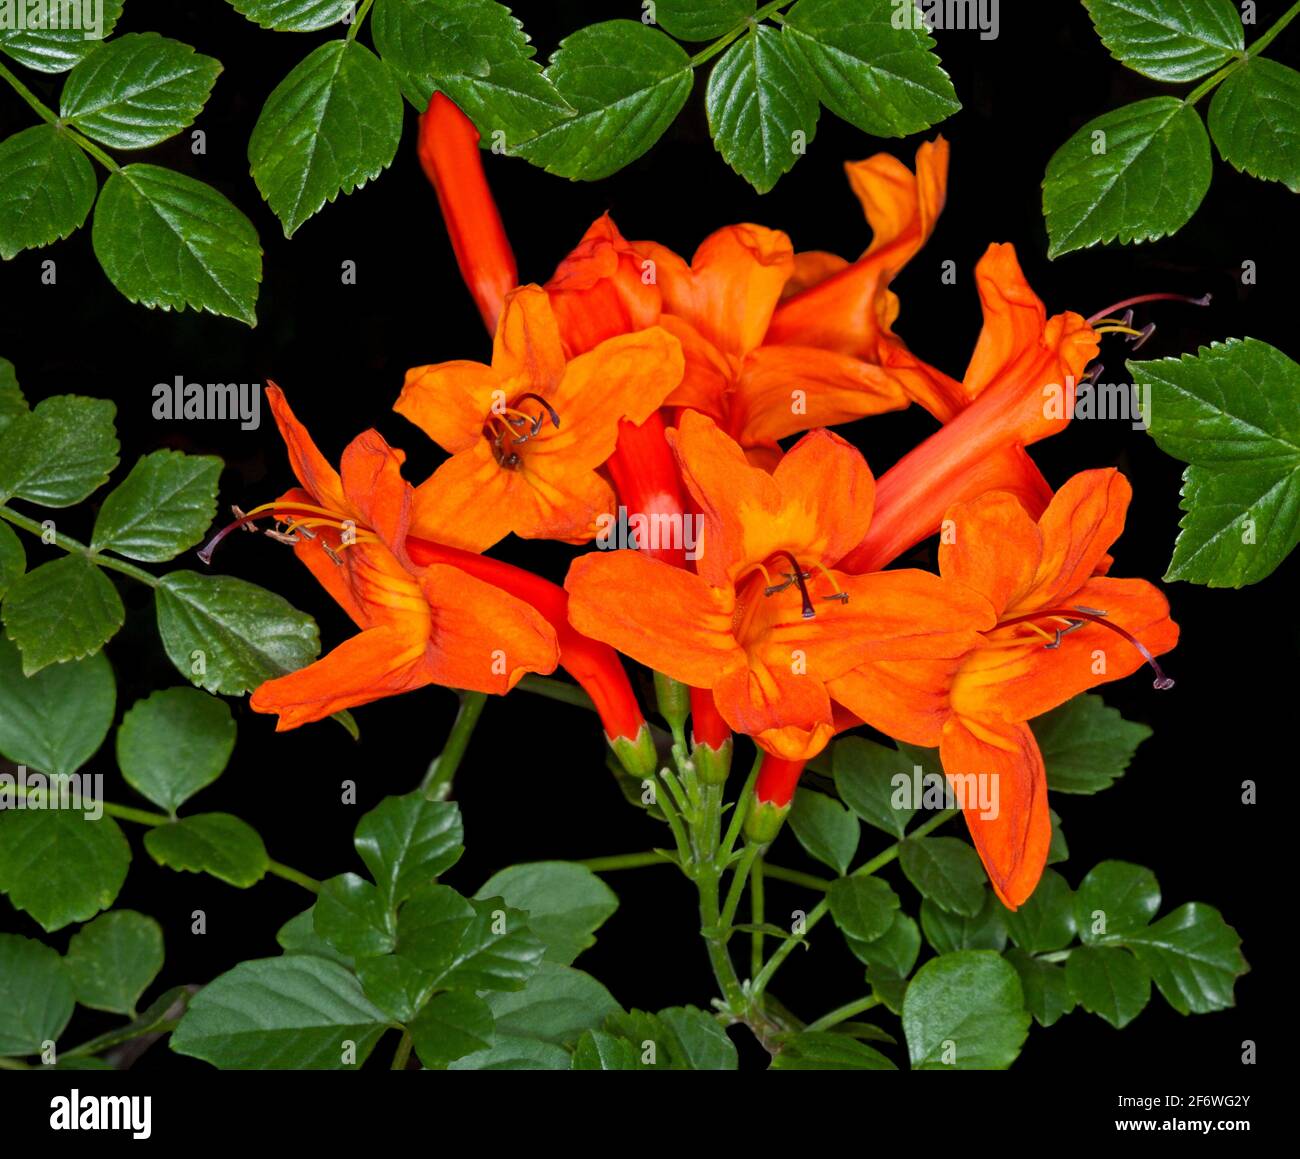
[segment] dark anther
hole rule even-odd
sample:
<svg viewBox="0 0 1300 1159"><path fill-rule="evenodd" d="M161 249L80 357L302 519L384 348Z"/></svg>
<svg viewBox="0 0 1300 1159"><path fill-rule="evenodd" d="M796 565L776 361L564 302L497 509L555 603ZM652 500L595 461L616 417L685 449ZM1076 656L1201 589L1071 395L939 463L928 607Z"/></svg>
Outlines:
<svg viewBox="0 0 1300 1159"><path fill-rule="evenodd" d="M816 613L805 581L810 578L810 573L804 572L795 557L788 551L782 550L773 554L787 558L793 567L795 571L783 573L787 577L786 582L778 585L772 585L764 589L764 595L770 596L783 591L794 583L798 586L802 599L802 617L806 619L814 618Z"/></svg>

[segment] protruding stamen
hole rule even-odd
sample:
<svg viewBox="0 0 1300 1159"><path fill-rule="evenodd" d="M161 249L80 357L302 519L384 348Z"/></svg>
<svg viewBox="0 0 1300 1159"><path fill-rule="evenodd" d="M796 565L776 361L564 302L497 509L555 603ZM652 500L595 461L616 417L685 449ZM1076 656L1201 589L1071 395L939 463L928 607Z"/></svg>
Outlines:
<svg viewBox="0 0 1300 1159"><path fill-rule="evenodd" d="M784 590L793 583L798 586L802 599L802 617L806 619L814 618L816 613L805 581L810 577L810 573L805 573L792 553L786 550L780 550L773 554L788 559L794 569L791 573L786 573L788 582L765 589L765 595L772 595Z"/></svg>
<svg viewBox="0 0 1300 1159"><path fill-rule="evenodd" d="M833 588L833 592L822 596L822 600L836 600L844 604L849 603L849 594L841 589L832 572L824 565L816 561L813 566L820 572Z"/></svg>
<svg viewBox="0 0 1300 1159"><path fill-rule="evenodd" d="M560 428L560 417L551 403L537 393L527 392L518 396L514 401L517 403L526 400L533 400L543 407L547 415L556 429ZM533 420L534 424L533 435L540 431L541 418L539 416Z"/></svg>
<svg viewBox="0 0 1300 1159"><path fill-rule="evenodd" d="M321 507L310 504L296 502L282 503L271 502L257 506L247 513L232 505L236 519L219 530L196 554L204 563L210 565L212 556L216 548L230 533L240 528L256 532L257 528L252 525L258 520L271 515L281 522L280 516L289 516L289 525L286 531L266 531L280 542L296 543L295 530L302 529L295 525L295 520L307 520L314 526L327 526L340 527L342 522L338 514Z"/></svg>
<svg viewBox="0 0 1300 1159"><path fill-rule="evenodd" d="M1048 609L1000 621L999 627L1028 622L1045 617L1054 617L1064 619L1071 625L1065 629L1058 629L1056 639L1044 648L1058 647L1062 636L1082 626L1083 621L1096 623L1113 631L1129 642L1143 657L1157 675L1152 686L1159 691L1174 687L1174 680L1167 676L1150 650L1135 636L1119 625L1110 621L1105 610L1077 606L1066 609Z"/></svg>
<svg viewBox="0 0 1300 1159"><path fill-rule="evenodd" d="M1113 304L1087 318L1088 325L1092 325L1110 315L1115 311L1126 307L1154 301L1180 301L1188 304L1205 307L1211 304L1211 296L1208 292L1199 298L1181 294L1160 292L1140 295L1128 298Z"/></svg>

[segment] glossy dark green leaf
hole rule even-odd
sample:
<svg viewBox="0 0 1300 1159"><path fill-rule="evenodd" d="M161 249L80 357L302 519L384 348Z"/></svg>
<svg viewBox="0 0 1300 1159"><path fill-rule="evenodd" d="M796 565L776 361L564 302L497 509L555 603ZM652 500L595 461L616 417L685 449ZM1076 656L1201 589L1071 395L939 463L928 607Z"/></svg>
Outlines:
<svg viewBox="0 0 1300 1159"><path fill-rule="evenodd" d="M110 36L122 13L124 0L102 0L102 8L98 2L84 4L85 14L79 27L72 21L65 21L61 27L18 27L18 21L6 22L6 27L0 27L0 50L22 65L46 73L65 72L100 48L104 39ZM8 5L12 13L16 5Z"/></svg>
<svg viewBox="0 0 1300 1159"><path fill-rule="evenodd" d="M79 1003L92 1008L135 1017L137 1002L162 968L164 957L163 933L158 923L146 915L130 910L118 910L99 916L71 937L64 961Z"/></svg>
<svg viewBox="0 0 1300 1159"><path fill-rule="evenodd" d="M883 935L869 942L848 939L849 947L858 959L871 968L878 977L906 978L914 967L919 954L921 942L921 935L916 922L905 914L895 912L889 928Z"/></svg>
<svg viewBox="0 0 1300 1159"><path fill-rule="evenodd" d="M98 185L90 162L83 152L59 127L43 124L16 133L0 143L0 257L8 260L22 250L44 246L70 235L83 224L95 200Z"/></svg>
<svg viewBox="0 0 1300 1159"><path fill-rule="evenodd" d="M262 839L252 827L232 815L223 813L195 814L147 831L144 840L146 849L157 863L178 871L204 872L239 888L247 888L265 876L269 861Z"/></svg>
<svg viewBox="0 0 1300 1159"><path fill-rule="evenodd" d="M14 420L28 413L28 406L17 378L15 367L10 360L0 357L0 432L4 431Z"/></svg>
<svg viewBox="0 0 1300 1159"><path fill-rule="evenodd" d="M289 920L277 931L276 940L286 954L304 953L331 959L351 969L354 964L352 959L338 951L314 932L314 905ZM385 1005L372 996L377 1005Z"/></svg>
<svg viewBox="0 0 1300 1159"><path fill-rule="evenodd" d="M368 999L395 1020L404 1024L410 1023L428 1000L434 989L433 979L407 958L392 953L384 956L360 958L355 964L355 972ZM475 1045L474 1050L483 1048Z"/></svg>
<svg viewBox="0 0 1300 1159"><path fill-rule="evenodd" d="M1132 69L1154 79L1169 82L1189 81L1210 73L1245 48L1241 15L1230 0L1083 0L1101 40L1115 58Z"/></svg>
<svg viewBox="0 0 1300 1159"><path fill-rule="evenodd" d="M0 599L4 596L8 589L24 574L26 567L26 555L21 540L8 524L0 523Z"/></svg>
<svg viewBox="0 0 1300 1159"><path fill-rule="evenodd" d="M1039 960L1019 949L1008 949L1004 955L1020 975L1026 1008L1040 1025L1048 1027L1075 1008L1076 1000L1070 989L1063 966Z"/></svg>
<svg viewBox="0 0 1300 1159"><path fill-rule="evenodd" d="M1085 876L1075 893L1075 913L1080 939L1086 943L1112 941L1146 926L1158 910L1161 896L1157 880L1150 870L1123 861L1109 860L1100 863Z"/></svg>
<svg viewBox="0 0 1300 1159"><path fill-rule="evenodd" d="M1200 903L1190 903L1180 907L1143 930L1125 935L1124 942L1145 965L1166 1000L1181 1013L1204 1013L1228 1008L1234 1004L1233 990L1236 978L1249 969L1240 949L1241 939L1213 907Z"/></svg>
<svg viewBox="0 0 1300 1159"><path fill-rule="evenodd" d="M218 482L223 464L219 458L162 450L142 456L124 480L105 497L95 522L91 545L94 551L108 550L133 559L149 562L166 562L200 541L216 516Z"/></svg>
<svg viewBox="0 0 1300 1159"><path fill-rule="evenodd" d="M978 856L970 846L959 839L950 837L907 838L900 848L900 865L908 879L922 895L947 911L967 917L976 917L985 903L984 889L986 877Z"/></svg>
<svg viewBox="0 0 1300 1159"><path fill-rule="evenodd" d="M889 931L899 906L899 898L886 883L874 877L855 876L841 878L833 882L827 894L831 914L837 925L848 937L864 942L870 942L885 935Z"/></svg>
<svg viewBox="0 0 1300 1159"><path fill-rule="evenodd" d="M72 983L57 952L37 941L9 933L0 933L0 1056L25 1056L40 1054L45 1043L57 1041L72 1016L75 1003Z"/></svg>
<svg viewBox="0 0 1300 1159"><path fill-rule="evenodd" d="M544 1070L569 1070L573 1067L570 1053L562 1047L536 1039L497 1035L488 1049L473 1052L448 1064L447 1070L527 1071Z"/></svg>
<svg viewBox="0 0 1300 1159"><path fill-rule="evenodd" d="M302 32L317 31L343 22L349 13L357 11L357 0L228 0L237 12L262 27L279 31Z"/></svg>
<svg viewBox="0 0 1300 1159"><path fill-rule="evenodd" d="M1139 745L1152 735L1150 727L1124 720L1118 711L1105 705L1100 696L1084 693L1034 720L1031 725L1046 764L1048 787L1054 791L1091 794L1110 787L1125 771Z"/></svg>
<svg viewBox="0 0 1300 1159"><path fill-rule="evenodd" d="M587 1030L580 1036L573 1052L572 1070L616 1070L623 1071L639 1069L636 1049L630 1041L601 1030Z"/></svg>
<svg viewBox="0 0 1300 1159"><path fill-rule="evenodd" d="M1071 992L1084 1009L1102 1018L1117 1029L1122 1029L1142 1011L1149 1000L1151 978L1146 966L1126 950L1110 946L1084 946L1073 950L1066 963L1066 978Z"/></svg>
<svg viewBox="0 0 1300 1159"><path fill-rule="evenodd" d="M897 1070L895 1066L886 1056L843 1033L804 1032L796 1035L784 1043L779 1053L774 1057L770 1070Z"/></svg>
<svg viewBox="0 0 1300 1159"><path fill-rule="evenodd" d="M1002 909L1002 920L1010 936L1017 946L1031 954L1049 952L1061 949L1073 942L1077 929L1073 893L1065 879L1056 871L1048 869L1044 873L1033 893L1015 912Z"/></svg>
<svg viewBox="0 0 1300 1159"><path fill-rule="evenodd" d="M895 837L902 837L916 810L904 801L910 801L910 792L905 796L899 796L899 788L910 789L913 779L914 763L906 754L869 740L856 737L847 737L834 744L833 765L836 790L840 797L862 820Z"/></svg>
<svg viewBox="0 0 1300 1159"><path fill-rule="evenodd" d="M739 1064L735 1048L716 1019L695 1007L677 1007L654 1014L636 1009L612 1015L606 1020L605 1030L630 1042L635 1053L638 1069L735 1070Z"/></svg>
<svg viewBox="0 0 1300 1159"><path fill-rule="evenodd" d="M791 828L799 842L811 856L834 869L839 874L844 874L852 860L860 838L860 825L855 815L838 802L823 794L810 789L801 788L796 793L789 818Z"/></svg>
<svg viewBox="0 0 1300 1159"><path fill-rule="evenodd" d="M42 401L30 412L11 421L0 434L0 502L16 496L47 507L66 507L79 503L106 482L118 461L119 445L114 427L115 405L109 401L62 394Z"/></svg>
<svg viewBox="0 0 1300 1159"><path fill-rule="evenodd" d="M743 20L754 15L756 8L756 0L657 0L654 7L656 21L666 31L676 38L687 41L701 41L714 39L732 30Z"/></svg>
<svg viewBox="0 0 1300 1159"><path fill-rule="evenodd" d="M122 626L126 612L114 584L84 555L70 554L30 570L12 585L3 604L4 633L20 647L24 675L30 676L51 665L94 655Z"/></svg>
<svg viewBox="0 0 1300 1159"><path fill-rule="evenodd" d="M226 767L234 747L237 730L228 706L221 700L191 688L175 688L157 691L134 705L124 716L116 737L116 757L126 782L152 802L172 814L197 791L216 780Z"/></svg>
<svg viewBox="0 0 1300 1159"><path fill-rule="evenodd" d="M1190 464L1183 475L1181 529L1165 579L1190 581L1216 587L1239 587L1269 576L1300 540L1300 365L1271 345L1249 338L1201 347L1195 355L1126 364L1134 382L1148 383L1152 399L1150 433L1163 451Z"/></svg>
<svg viewBox="0 0 1300 1159"><path fill-rule="evenodd" d="M933 959L921 967L907 989L901 1018L913 1069L1007 1069L1016 1058L1029 1029L1030 1017L1024 1010L1022 988L1016 970L995 952L979 950L966 950Z"/></svg>
<svg viewBox="0 0 1300 1159"><path fill-rule="evenodd" d="M923 899L920 913L921 925L927 940L937 953L944 954L970 949L1003 951L1007 940L1007 931L1004 919L1006 912L990 890L986 890L984 903L978 914L972 917L966 917L943 910L930 898Z"/></svg>
<svg viewBox="0 0 1300 1159"><path fill-rule="evenodd" d="M346 873L323 882L314 907L314 927L317 934L341 953L355 959L389 954L395 947L396 922L394 913L385 903L384 897L374 885L355 874Z"/></svg>
<svg viewBox="0 0 1300 1159"><path fill-rule="evenodd" d="M420 885L432 882L458 861L463 851L463 826L458 805L453 802L432 802L418 791L406 795L388 797L361 819L356 828L354 843L389 907L405 901Z"/></svg>
<svg viewBox="0 0 1300 1159"><path fill-rule="evenodd" d="M1216 90L1210 106L1208 121L1211 135L1222 157L1236 168L1259 178L1281 182L1293 192L1300 192L1300 72L1263 57L1252 57L1233 72Z"/></svg>
<svg viewBox="0 0 1300 1159"><path fill-rule="evenodd" d="M426 1068L436 1068L474 1053L491 1048L494 1030L492 1013L484 999L463 991L448 991L433 996L422 1008L409 1026L415 1051Z"/></svg>
<svg viewBox="0 0 1300 1159"><path fill-rule="evenodd" d="M565 965L543 961L521 991L491 993L485 997L498 1034L524 1038L532 1038L572 1047L584 1031L599 1029L608 1017L621 1009L607 989L589 974Z"/></svg>
<svg viewBox="0 0 1300 1159"><path fill-rule="evenodd" d="M618 908L618 896L590 870L573 862L551 861L514 865L495 874L478 890L478 897L502 896L510 906L526 912L529 929L546 944L546 961L568 965L584 950L595 943L594 933Z"/></svg>

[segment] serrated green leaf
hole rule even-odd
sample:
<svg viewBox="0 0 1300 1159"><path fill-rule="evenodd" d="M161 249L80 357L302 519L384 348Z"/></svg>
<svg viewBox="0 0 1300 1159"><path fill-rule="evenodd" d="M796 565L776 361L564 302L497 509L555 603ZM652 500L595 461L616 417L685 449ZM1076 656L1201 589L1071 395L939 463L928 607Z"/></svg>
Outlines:
<svg viewBox="0 0 1300 1159"><path fill-rule="evenodd" d="M272 592L235 577L206 575L182 570L163 575L156 590L158 626L165 650L179 671L197 685L211 692L237 696L252 690L265 681L308 665L319 653L319 634L314 620Z"/></svg>
<svg viewBox="0 0 1300 1159"><path fill-rule="evenodd" d="M785 15L785 38L803 58L817 82L820 100L830 111L864 131L875 136L905 136L919 132L957 112L961 106L951 82L933 51L935 44L919 16L912 24L899 26L900 3L864 3L860 0L801 0Z"/></svg>
<svg viewBox="0 0 1300 1159"><path fill-rule="evenodd" d="M1108 860L1100 863L1087 874L1076 891L1074 904L1077 926L1081 940L1086 943L1113 942L1132 932L1143 929L1154 916L1160 905L1160 888L1154 875L1149 869L1122 861Z"/></svg>
<svg viewBox="0 0 1300 1159"><path fill-rule="evenodd" d="M57 952L35 940L8 933L0 933L0 1056L23 1056L40 1054L46 1042L57 1041L72 1016L75 1004L72 983Z"/></svg>
<svg viewBox="0 0 1300 1159"><path fill-rule="evenodd" d="M96 565L82 555L71 554L37 567L14 583L3 604L4 633L21 648L24 676L31 676L50 665L96 654L124 623L125 609L115 587Z"/></svg>
<svg viewBox="0 0 1300 1159"><path fill-rule="evenodd" d="M333 39L315 49L269 95L249 140L248 155L257 187L281 222L288 238L329 200L350 193L378 175L391 164L400 141L404 108L398 82L387 66L365 46L353 40Z"/></svg>
<svg viewBox="0 0 1300 1159"><path fill-rule="evenodd" d="M947 911L968 917L974 917L980 913L985 901L985 874L978 856L971 847L959 839L950 837L905 838L900 847L900 864L905 875L920 893Z"/></svg>
<svg viewBox="0 0 1300 1159"><path fill-rule="evenodd" d="M805 1032L796 1035L784 1042L779 1053L774 1057L770 1070L897 1070L895 1066L886 1056L842 1033Z"/></svg>
<svg viewBox="0 0 1300 1159"><path fill-rule="evenodd" d="M389 954L378 957L364 957L355 962L355 972L367 997L395 1020L404 1024L411 1022L429 998L434 986L433 979L408 959L399 955ZM336 958L346 964L352 959ZM332 947L326 947L336 954Z"/></svg>
<svg viewBox="0 0 1300 1159"><path fill-rule="evenodd" d="M125 879L131 856L130 847L116 822L110 816L88 817L90 803L83 798L84 810L62 809L0 809L0 892L6 893L14 907L27 913L49 933L74 922L85 921L112 905ZM32 866L41 866L41 872L32 873Z"/></svg>
<svg viewBox="0 0 1300 1159"><path fill-rule="evenodd" d="M255 303L262 276L262 252L254 226L236 206L214 188L176 171L138 162L112 173L101 190L92 225L92 242L97 259L116 288L132 302L167 310L200 309L255 325Z"/></svg>
<svg viewBox="0 0 1300 1159"><path fill-rule="evenodd" d="M448 1064L448 1070L532 1071L537 1070L571 1070L571 1056L564 1048L540 1040L497 1035L489 1049L466 1055Z"/></svg>
<svg viewBox="0 0 1300 1159"><path fill-rule="evenodd" d="M195 814L149 830L144 839L146 849L157 863L178 871L205 872L238 888L247 888L261 879L267 872L269 861L262 839L252 827L232 815L224 813Z"/></svg>
<svg viewBox="0 0 1300 1159"><path fill-rule="evenodd" d="M819 112L817 83L801 53L791 49L789 36L766 25L753 26L722 55L710 74L706 94L706 110L713 141L726 162L761 193L768 192L793 165L814 137Z"/></svg>
<svg viewBox="0 0 1300 1159"><path fill-rule="evenodd" d="M0 434L0 502L16 496L49 507L67 507L80 502L105 483L117 464L119 447L114 424L116 409L111 401L61 394L41 401L31 412L14 418Z"/></svg>
<svg viewBox="0 0 1300 1159"><path fill-rule="evenodd" d="M494 1029L493 1016L488 1003L473 994L462 991L448 991L433 996L421 1009L409 1026L415 1051L426 1068L439 1068L451 1062L491 1047Z"/></svg>
<svg viewBox="0 0 1300 1159"><path fill-rule="evenodd" d="M1240 15L1231 0L1083 0L1100 39L1115 59L1145 76L1168 82L1190 81L1214 71L1244 49L1244 34Z"/></svg>
<svg viewBox="0 0 1300 1159"><path fill-rule="evenodd" d="M1300 192L1300 72L1265 58L1253 57L1239 66L1216 90L1209 109L1208 121L1211 135L1222 157L1236 168L1262 179L1282 182L1293 192Z"/></svg>
<svg viewBox="0 0 1300 1159"><path fill-rule="evenodd" d="M1004 919L1007 913L990 890L986 890L983 906L976 916L966 917L945 911L929 898L923 899L920 913L921 925L927 940L937 953L945 954L963 950L992 950L1000 953L1006 945L1007 931Z"/></svg>
<svg viewBox="0 0 1300 1159"><path fill-rule="evenodd" d="M190 45L151 33L127 33L111 41L76 66L69 75L61 92L60 116L91 138L111 148L138 149L158 144L190 125L201 112L222 69L221 62L198 53Z"/></svg>
<svg viewBox="0 0 1300 1159"><path fill-rule="evenodd" d="M0 523L0 599L15 581L24 574L26 566L26 555L21 541L8 524Z"/></svg>
<svg viewBox="0 0 1300 1159"><path fill-rule="evenodd" d="M1233 988L1236 978L1249 969L1240 949L1241 939L1214 908L1201 903L1187 903L1143 930L1125 935L1124 942L1145 965L1166 1000L1182 1014L1205 1013L1230 1007L1234 1004Z"/></svg>
<svg viewBox="0 0 1300 1159"><path fill-rule="evenodd" d="M141 457L123 482L107 495L96 518L91 546L94 551L110 550L126 557L147 562L166 562L201 540L216 515L218 482L223 463L214 456L188 455L178 451L160 450Z"/></svg>
<svg viewBox="0 0 1300 1159"><path fill-rule="evenodd" d="M410 794L385 798L377 807L362 817L355 831L354 844L378 886L388 907L404 902L419 886L432 882L458 861L463 852L463 824L458 806L453 802L431 802L418 790Z"/></svg>
<svg viewBox="0 0 1300 1159"><path fill-rule="evenodd" d="M28 413L28 407L21 390L13 363L8 359L0 358L0 432L4 431L14 420Z"/></svg>
<svg viewBox="0 0 1300 1159"><path fill-rule="evenodd" d="M932 959L919 970L907 988L902 1017L912 1069L1007 1069L1015 1059L1028 1032L1030 1017L1023 1009L1023 995L1018 975L1012 966L992 951L966 950Z"/></svg>
<svg viewBox="0 0 1300 1159"><path fill-rule="evenodd" d="M83 15L81 27L75 27L70 20L61 28L21 28L15 26L0 28L0 50L22 65L46 73L65 72L100 48L104 39L110 36L122 14L124 0L102 0L102 9L96 4L85 4L86 15L93 17L102 11L102 22L97 26Z"/></svg>
<svg viewBox="0 0 1300 1159"><path fill-rule="evenodd" d="M544 73L578 115L564 119L510 149L552 173L576 179L597 180L616 172L648 150L678 115L692 88L694 76L687 54L663 33L632 20L615 20L587 26L563 40Z"/></svg>
<svg viewBox="0 0 1300 1159"><path fill-rule="evenodd" d="M156 805L173 814L188 799L220 776L233 752L237 729L228 707L223 701L191 688L174 688L159 691L136 703L124 716L116 736L116 757L126 782Z"/></svg>
<svg viewBox="0 0 1300 1159"><path fill-rule="evenodd" d="M1043 756L1049 789L1059 792L1090 794L1110 787L1126 770L1138 746L1153 734L1146 725L1126 721L1118 711L1105 705L1100 696L1084 694L1033 720L1032 729Z"/></svg>
<svg viewBox="0 0 1300 1159"><path fill-rule="evenodd" d="M1149 432L1163 451L1190 464L1183 477L1181 529L1165 579L1202 583L1212 587L1238 587L1264 579L1281 563L1300 540L1300 366L1275 347L1248 337L1200 348L1195 356L1126 363L1134 382L1148 382L1152 400Z"/></svg>
<svg viewBox="0 0 1300 1159"><path fill-rule="evenodd" d="M732 30L742 21L755 14L757 0L659 0L655 5L655 19L662 28L673 36L686 41L701 41L714 39Z"/></svg>
<svg viewBox="0 0 1300 1159"><path fill-rule="evenodd" d="M1043 209L1050 238L1049 258L1101 242L1137 242L1159 238L1177 231L1192 217L1209 187L1212 168L1208 135L1195 109L1175 97L1164 96L1145 99L1109 112L1083 125L1049 160L1043 185Z"/></svg>
<svg viewBox="0 0 1300 1159"><path fill-rule="evenodd" d="M146 915L130 910L119 910L102 915L82 928L71 938L64 961L79 1003L92 1008L135 1017L136 1006L141 996L161 970L164 959L163 933L158 923Z"/></svg>
<svg viewBox="0 0 1300 1159"><path fill-rule="evenodd" d="M1084 1009L1100 1017L1117 1029L1121 1029L1141 1013L1149 1001L1151 978L1146 966L1126 950L1111 946L1084 946L1074 949L1066 962L1066 977L1071 993Z"/></svg>
<svg viewBox="0 0 1300 1159"><path fill-rule="evenodd" d="M284 923L276 933L276 940L286 954L310 954L336 961L350 969L355 965L350 957L339 952L314 932L314 905ZM372 998L379 1006L383 1004Z"/></svg>
<svg viewBox="0 0 1300 1159"><path fill-rule="evenodd" d="M831 914L837 926L849 937L862 942L871 942L885 935L890 929L899 906L899 898L886 883L874 877L856 876L838 878L830 887L827 894Z"/></svg>
<svg viewBox="0 0 1300 1159"><path fill-rule="evenodd" d="M502 896L509 905L526 912L529 929L546 944L546 961L568 965L583 951L595 943L594 932L618 909L617 895L588 868L571 862L550 861L515 865L494 874L477 892L478 897Z"/></svg>
<svg viewBox="0 0 1300 1159"><path fill-rule="evenodd" d="M895 912L891 925L884 935L868 942L847 938L849 947L858 959L868 966L877 977L902 979L908 976L916 963L921 945L921 935L916 922L905 914Z"/></svg>
<svg viewBox="0 0 1300 1159"><path fill-rule="evenodd" d="M802 787L796 792L789 819L792 830L802 846L813 857L834 869L840 875L846 872L856 850L860 836L860 825L853 813L830 797Z"/></svg>
<svg viewBox="0 0 1300 1159"><path fill-rule="evenodd" d="M278 31L303 32L315 31L343 22L347 16L357 8L357 0L228 0L237 12L260 26Z"/></svg>
<svg viewBox="0 0 1300 1159"><path fill-rule="evenodd" d="M314 927L317 934L344 955L357 959L388 954L395 948L396 923L394 911L387 906L379 890L371 883L351 872L323 881L314 908Z"/></svg>
<svg viewBox="0 0 1300 1159"><path fill-rule="evenodd" d="M522 989L511 992L494 992L485 997L494 1020L497 1034L519 1038L530 1038L566 1046L573 1046L583 1032L600 1028L608 1017L621 1009L607 989L589 974L565 965L543 961Z"/></svg>
<svg viewBox="0 0 1300 1159"><path fill-rule="evenodd" d="M378 0L370 19L374 43L384 61L398 72L405 96L423 113L433 92L442 91L477 125L485 146L501 141L509 148L575 113L533 60L534 50L520 22L497 0Z"/></svg>
<svg viewBox="0 0 1300 1159"><path fill-rule="evenodd" d="M72 774L97 751L111 725L115 708L115 683L112 668L102 652L82 660L48 667L30 678L22 676L20 654L16 646L0 634L0 751L13 762L50 774Z"/></svg>
<svg viewBox="0 0 1300 1159"><path fill-rule="evenodd" d="M303 953L242 963L209 983L196 995L168 1044L178 1053L201 1058L223 1069L355 1069L360 1067L390 1023L386 1015L365 998L356 979L338 963Z"/></svg>
<svg viewBox="0 0 1300 1159"><path fill-rule="evenodd" d="M1049 952L1061 949L1073 942L1077 929L1073 893L1065 879L1056 871L1048 869L1043 874L1033 893L1016 911L1002 910L1002 920L1010 936L1017 946L1031 954Z"/></svg>
<svg viewBox="0 0 1300 1159"><path fill-rule="evenodd" d="M911 785L914 763L906 754L863 738L847 737L835 743L832 756L836 790L840 797L862 820L895 837L902 837L915 812L913 807L896 807L894 800L899 784Z"/></svg>
<svg viewBox="0 0 1300 1159"><path fill-rule="evenodd" d="M0 143L0 257L8 260L24 249L37 248L68 236L83 224L95 200L98 185L91 164L81 149L59 127L43 124L19 132Z"/></svg>
<svg viewBox="0 0 1300 1159"><path fill-rule="evenodd" d="M1040 1025L1048 1027L1075 1008L1076 1000L1070 989L1063 966L1041 961L1018 949L1008 949L1005 954L1006 959L1013 965L1020 977L1024 995L1026 1008Z"/></svg>
<svg viewBox="0 0 1300 1159"><path fill-rule="evenodd" d="M611 1015L606 1021L606 1031L629 1041L637 1054L638 1069L735 1070L738 1064L735 1047L715 1019L694 1007L678 1007L652 1014L635 1009Z"/></svg>
<svg viewBox="0 0 1300 1159"><path fill-rule="evenodd" d="M630 1041L601 1030L587 1030L580 1036L573 1052L572 1070L627 1071L639 1069L636 1049Z"/></svg>

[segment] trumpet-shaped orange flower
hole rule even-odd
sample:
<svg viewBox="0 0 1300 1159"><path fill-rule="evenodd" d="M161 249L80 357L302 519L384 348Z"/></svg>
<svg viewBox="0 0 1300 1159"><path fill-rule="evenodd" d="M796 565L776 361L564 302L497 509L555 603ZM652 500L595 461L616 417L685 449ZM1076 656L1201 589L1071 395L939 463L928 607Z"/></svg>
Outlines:
<svg viewBox="0 0 1300 1159"><path fill-rule="evenodd" d="M1036 523L1011 493L992 492L948 510L952 538L940 547L941 576L985 598L996 616L996 626L982 633L969 653L935 659L869 661L828 685L831 695L861 719L904 742L939 748L946 773L955 778L973 774L996 778L999 804L996 818L983 816L978 805L965 808L972 837L1000 899L1014 909L1032 893L1044 866L1051 835L1043 760L1027 722L1097 684L1127 676L1146 661L1155 669L1158 689L1171 686L1153 657L1174 648L1179 634L1162 593L1144 580L1108 578L1109 548L1122 530L1132 489L1114 468L1077 474L1062 487Z"/></svg>
<svg viewBox="0 0 1300 1159"><path fill-rule="evenodd" d="M409 370L396 408L452 455L416 491L411 534L470 550L483 551L512 531L520 536L584 542L596 536L599 518L615 507L611 485L597 472L615 449L621 420L644 423L681 379L682 359L678 341L657 326L609 339L588 352L567 361L549 298L539 286L524 286L507 296L495 337L491 366L463 360Z"/></svg>
<svg viewBox="0 0 1300 1159"><path fill-rule="evenodd" d="M974 647L977 629L992 624L987 602L962 588L920 571L899 571L852 577L832 567L870 522L874 482L858 451L833 434L817 430L800 441L770 474L747 463L741 448L705 417L687 411L672 438L687 486L706 518L696 575L632 552L591 553L576 560L569 571L570 619L583 634L604 640L644 664L695 687L711 690L718 710L731 728L751 735L768 751L791 760L811 756L822 748L834 729L827 684L867 658L955 657Z"/></svg>
<svg viewBox="0 0 1300 1159"><path fill-rule="evenodd" d="M293 544L296 553L362 631L308 667L260 685L249 702L255 711L278 714L277 731L293 728L344 709L431 684L496 693L507 692L527 672L551 672L558 661L556 634L549 622L529 604L451 565L415 566L404 549L413 490L399 475L404 457L371 429L346 447L338 473L327 463L275 385L266 392L301 487L239 518L227 531L268 516L281 525L274 535ZM204 550L205 561L225 531Z"/></svg>

